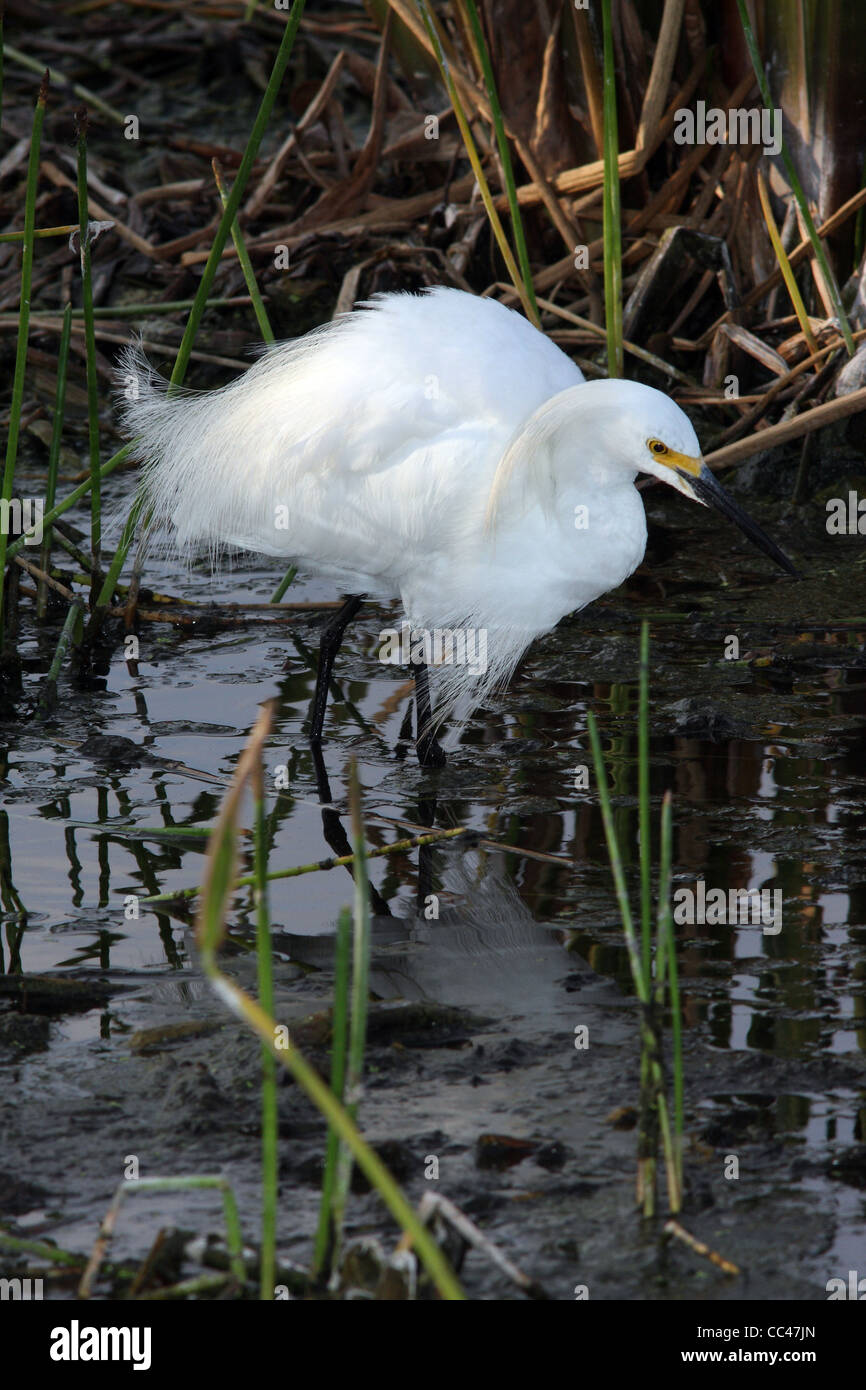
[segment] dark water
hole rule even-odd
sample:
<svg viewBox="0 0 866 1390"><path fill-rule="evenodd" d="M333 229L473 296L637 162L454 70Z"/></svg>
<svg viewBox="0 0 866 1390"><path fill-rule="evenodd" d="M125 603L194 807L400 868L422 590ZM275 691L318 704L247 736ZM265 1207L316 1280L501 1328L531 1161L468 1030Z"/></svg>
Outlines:
<svg viewBox="0 0 866 1390"><path fill-rule="evenodd" d="M490 1221L504 1245L561 1298L589 1279L599 1296L824 1297L825 1281L866 1263L866 859L864 769L866 668L862 538L828 538L815 514L761 514L804 566L801 584L781 577L699 509L652 492L648 562L626 586L535 645L508 692L469 722L442 773L421 773L401 731L412 700L401 671L378 664L376 636L393 614L370 606L349 633L335 673L343 698L329 706L324 757L335 809L345 812L348 758L357 757L370 845L383 846L423 825L468 827L476 836L370 861L377 898L372 988L379 1001L431 1000L487 1019L487 1059L513 1044L511 1061L474 1081L427 1058L426 1083L389 1072L394 1047L377 1057L364 1119L373 1138L440 1135L464 1156L453 1194L511 1201L527 1182L547 1215L517 1211ZM7 724L3 752L3 970L107 981L118 993L74 1012L56 1008L41 1044L7 1051L22 1102L3 1163L20 1169L28 1135L57 1132L76 1145L75 1110L89 1115L84 1178L58 1197L48 1156L27 1160L40 1197L19 1202L19 1227L86 1249L120 1172L118 1155L149 1145L164 1165L196 1172L183 1138L190 1097L156 1117L129 1036L138 1028L220 1013L196 970L188 912L143 907L137 921L123 915L128 898L200 883L205 839L160 839L159 828L210 826L261 701L279 698L267 769L288 768L289 789L269 792L272 870L331 855L304 728L314 681L310 662L321 612L266 625L184 635L160 624L143 624L137 665L116 649L96 691L63 686L57 715ZM686 1047L691 1224L754 1272L747 1287L701 1268L691 1256L662 1281L630 1209L635 1137L604 1124L612 1108L636 1103L636 1034L627 964L593 785L575 787L575 769L591 764L584 715L594 709L603 734L621 843L636 897L636 684L638 627L644 614L652 621L651 751L654 834L663 791L673 790L675 887L777 892L780 923L680 924L678 934ZM335 919L353 891L346 869L276 881L271 897L280 990L292 1016L327 1005ZM246 560L216 577L158 562L146 574L152 587L206 602L266 602L280 571ZM557 1176L480 1172L471 1147L484 1131L566 1142L570 1156ZM256 1230L255 1137L243 1141L203 1107L210 1167L232 1164L250 1234ZM192 1039L158 1066L205 1066L224 1098L255 1087L255 1048L237 1052L230 1076L223 1042ZM140 1255L165 1219L209 1222L204 1206L165 1198L129 1224L130 1252ZM280 1231L299 1260L314 1216L314 1188L305 1189L287 1156L293 1206ZM229 967L251 982L254 916L248 892L233 903ZM32 698L57 636L27 631L21 648ZM575 1072L570 1033L593 1010L594 1069ZM738 1153L744 1174L735 1198L721 1176L723 1155ZM334 598L325 585L296 581L290 599ZM95 736L130 739L138 749L125 759ZM478 1274L475 1295L516 1297ZM226 1110L256 1124L252 1099ZM439 899L439 920L423 916L432 893ZM574 1250L555 1233L566 1219Z"/></svg>

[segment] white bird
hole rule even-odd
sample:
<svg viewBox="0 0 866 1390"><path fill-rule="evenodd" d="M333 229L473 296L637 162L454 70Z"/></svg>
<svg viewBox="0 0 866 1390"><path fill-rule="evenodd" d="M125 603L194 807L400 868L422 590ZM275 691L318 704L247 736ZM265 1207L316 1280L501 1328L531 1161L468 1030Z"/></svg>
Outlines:
<svg viewBox="0 0 866 1390"><path fill-rule="evenodd" d="M154 526L170 524L181 550L207 549L214 558L227 546L290 559L302 572L327 577L350 599L323 632L310 741L319 743L333 659L346 625L365 597L401 601L412 640L408 650L415 673L419 758L441 762L433 730L464 696L471 707L508 680L531 641L630 576L645 554L646 520L635 477L644 472L725 513L780 567L797 574L787 557L722 489L704 463L694 427L681 409L659 390L625 380L586 381L571 360L523 317L492 300L441 286L424 292L380 295L304 337L267 348L249 371L225 387L208 393L171 392L136 347L127 348L121 363L124 424L144 465L142 486ZM431 715L427 670L430 660L435 716Z"/></svg>

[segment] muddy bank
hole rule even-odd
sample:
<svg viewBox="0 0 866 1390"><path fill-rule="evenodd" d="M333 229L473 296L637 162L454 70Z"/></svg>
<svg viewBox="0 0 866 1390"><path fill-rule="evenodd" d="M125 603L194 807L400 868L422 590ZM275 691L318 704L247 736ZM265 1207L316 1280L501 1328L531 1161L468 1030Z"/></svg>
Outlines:
<svg viewBox="0 0 866 1390"><path fill-rule="evenodd" d="M341 654L325 756L336 812L344 812L346 758L358 755L371 844L401 837L394 821L469 826L476 838L372 862L380 915L375 922L372 1020L362 1127L416 1200L435 1183L555 1299L570 1299L580 1283L596 1298L824 1299L826 1282L861 1264L864 1236L866 852L863 837L864 649L852 539L836 544L794 515L777 528L808 571L800 586L769 577L762 563L720 547L723 536L698 511L652 496L649 561L628 585L535 646L510 690L470 722L441 774L421 774L400 737L408 696L370 654L386 613L368 612ZM275 799L273 868L330 855L334 814L322 814L303 730L313 680L304 654L316 644L317 613L263 633L255 627L205 636L145 631L137 668L112 658L100 692L65 691L62 717L7 728L5 963L11 985L0 1001L3 1085L0 1205L4 1229L87 1252L130 1155L145 1176L223 1171L238 1192L245 1237L254 1243L259 1220L257 1047L212 997L197 969L187 915L171 909L124 919L127 897L199 882L205 838L161 839L160 827L209 825L260 698L282 697L268 767L288 766L291 789ZM652 618L652 785L655 817L663 790L674 789L676 884L780 890L782 928L682 926L679 935L686 1045L687 1229L744 1270L733 1279L682 1247L665 1251L633 1212L638 1028L594 795L574 788L574 768L586 760L585 709L597 711L609 759L619 831L634 886L637 841L634 710L637 620L647 611ZM273 885L279 1019L320 1019L300 1034L323 1069L329 1058L320 1016L330 1003L334 921L352 886L343 869ZM280 1255L304 1265L316 1219L324 1127L292 1083L280 1085ZM215 1195L152 1195L126 1204L110 1259L135 1267L164 1228L220 1237ZM270 573L250 564L216 577L166 568L154 581L201 598L265 594ZM252 904L241 894L234 906L226 968L247 986L254 982ZM471 1297L523 1297L474 1252L462 1270ZM377 1199L357 1191L349 1210L350 1235L394 1237ZM15 971L67 981L62 987L14 984ZM97 1291L111 1297L125 1286L108 1271ZM422 915L430 891L440 899L438 922ZM734 633L740 656L726 661L723 644ZM75 1283L57 1279L52 1293L68 1298ZM199 1250L173 1273L195 1274ZM588 1027L589 1047L573 1046L579 1026ZM30 679L44 669L36 641ZM558 858L526 858L523 846Z"/></svg>
<svg viewBox="0 0 866 1390"><path fill-rule="evenodd" d="M613 982L598 976L566 945L561 932L503 912L491 925L404 922L376 933L374 991L383 1001L373 1008L363 1113L365 1132L415 1200L427 1190L431 1156L438 1161L437 1188L456 1202L554 1299L570 1299L583 1283L593 1298L822 1299L827 1279L844 1273L866 1177L866 1145L846 1145L844 1159L813 1122L801 1133L796 1121L829 1093L846 1102L853 1121L866 1084L864 1058L821 1056L793 1063L758 1053L724 1053L690 1037L687 1052L687 1228L743 1268L733 1279L683 1249L660 1249L656 1231L641 1224L633 1210L634 1156L633 1105L638 1087L634 1008ZM123 1029L149 1028L101 1043L69 1041L6 1063L4 1218L18 1216L8 1228L51 1237L68 1249L85 1250L132 1155L142 1176L222 1171L238 1193L247 1238L257 1229L257 1045L223 1014L192 970L181 981L113 997L109 1012ZM280 1086L280 1253L305 1264L315 1223L324 1139L324 1125L292 1083ZM127 1202L110 1255L118 1265L138 1264L160 1228L219 1233L216 1197L158 1194ZM291 965L277 969L279 1019L303 1018L326 1002L331 979L327 966L306 977ZM507 1279L472 1252L462 1268L466 1290L477 1299L521 1297ZM394 1236L377 1198L354 1193L348 1234ZM320 1015L295 1029L296 1039L324 1067L328 1059ZM176 1041L158 1035L177 1022L220 1026ZM228 967L240 982L252 983L252 964L247 958ZM98 1291L117 1296L125 1282L105 1278ZM588 1028L589 1046L575 1049L575 1027ZM197 1264L189 1257L175 1274L190 1278ZM739 1177L726 1180L732 1154L738 1158ZM70 1296L69 1282L57 1281L54 1296ZM303 963L303 944L294 940L291 954ZM447 1010L429 999L452 1000Z"/></svg>

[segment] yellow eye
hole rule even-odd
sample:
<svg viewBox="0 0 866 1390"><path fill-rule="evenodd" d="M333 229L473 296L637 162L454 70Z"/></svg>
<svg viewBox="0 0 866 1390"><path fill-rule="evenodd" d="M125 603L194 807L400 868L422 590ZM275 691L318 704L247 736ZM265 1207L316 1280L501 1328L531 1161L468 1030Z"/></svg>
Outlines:
<svg viewBox="0 0 866 1390"><path fill-rule="evenodd" d="M650 439L648 442L648 447L655 455L660 456L666 455L670 452L667 446L661 441L657 439Z"/></svg>

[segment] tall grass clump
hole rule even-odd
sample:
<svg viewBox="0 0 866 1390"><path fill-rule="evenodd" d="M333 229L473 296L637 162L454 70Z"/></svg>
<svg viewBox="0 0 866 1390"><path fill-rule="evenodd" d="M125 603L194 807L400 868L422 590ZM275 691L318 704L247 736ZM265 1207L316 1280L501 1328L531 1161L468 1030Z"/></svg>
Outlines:
<svg viewBox="0 0 866 1390"><path fill-rule="evenodd" d="M641 1089L639 1116L637 1197L646 1217L655 1215L658 1142L660 1134L664 1159L669 1210L676 1215L682 1207L683 1062L676 949L670 904L672 824L670 791L663 798L660 831L660 857L654 952L652 939L649 746L648 622L641 627L638 717L638 817L640 836L640 937L634 923L599 734L594 714L588 713L588 725L601 813L632 978L640 1009ZM673 1100L669 1100L664 1069L663 1022L667 1006L672 1010Z"/></svg>
<svg viewBox="0 0 866 1390"><path fill-rule="evenodd" d="M41 140L50 78L46 71L39 88L34 113L26 181L19 318L19 326L2 486L2 499L7 508L12 498L20 432L29 330L34 240L36 192L39 167ZM5 622L6 564L9 554L7 526L0 526L0 648L5 649Z"/></svg>
<svg viewBox="0 0 866 1390"><path fill-rule="evenodd" d="M411 1242L441 1297L457 1301L465 1297L442 1251L382 1161L363 1138L349 1107L340 1101L333 1086L328 1086L291 1040L288 1029L278 1024L263 1000L270 997L270 964L259 965L259 1000L255 1000L220 969L218 954L225 935L228 906L236 887L238 813L245 790L252 787L258 828L254 840L259 956L269 958L271 948L264 892L265 881L262 755L271 720L271 709L265 706L240 759L210 839L196 934L202 968L218 996L259 1038L275 1062L285 1068L325 1118L338 1143L328 1140L330 1163L326 1168L330 1214L320 1226L314 1257L322 1265L329 1247L334 1247L346 1198L350 1158L356 1163ZM356 1096L345 1095L355 1105L363 1066L369 951L368 891L357 775L353 769L353 816L355 891L353 919L352 1018L335 1045L335 1071L355 1088ZM263 1141L265 1189L263 1248L268 1247L268 1268L272 1268L275 1219L275 1114L274 1081L269 1064L263 1074ZM273 1297L272 1290L262 1287L262 1297ZM345 988L345 969L340 986Z"/></svg>

